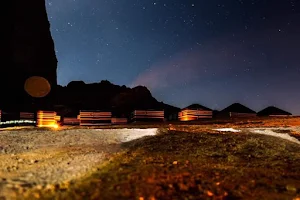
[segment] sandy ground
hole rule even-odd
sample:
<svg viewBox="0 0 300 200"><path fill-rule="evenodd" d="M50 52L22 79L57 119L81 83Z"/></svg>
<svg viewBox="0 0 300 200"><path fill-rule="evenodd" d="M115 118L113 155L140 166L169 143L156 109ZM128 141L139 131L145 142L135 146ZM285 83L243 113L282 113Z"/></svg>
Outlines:
<svg viewBox="0 0 300 200"><path fill-rule="evenodd" d="M8 129L0 132L0 197L6 197L3 199L14 199L16 194L31 188L47 188L51 189L57 185L61 188L66 187L81 178L90 174L98 170L102 163L109 160L112 154L120 151L122 143L137 139L146 136L156 135L157 128L145 129L88 129L78 128L74 129L46 130L31 128L32 129L18 130ZM300 126L276 128L258 127L240 127L235 126L231 129L220 130L223 128L221 124L218 128L218 132L226 131L235 132L245 131L258 134L263 134L283 138L299 144L299 141L293 137L292 133L300 133ZM189 126L189 132L202 132L203 126ZM179 126L175 129L179 131L184 130L186 126ZM225 126L227 129L230 125ZM210 126L208 129L213 130Z"/></svg>
<svg viewBox="0 0 300 200"><path fill-rule="evenodd" d="M132 140L148 135L152 135L156 134L157 129L127 129L111 130L107 129L103 130L99 129L82 129L60 130L54 131L48 130L29 129L25 130L8 130L0 132L0 195L9 199L14 199L14 191L21 192L27 188L43 188L52 187L56 184L60 185L67 185L77 180L81 177L89 174L98 169L97 167L106 160L108 160L110 155L120 150L120 143Z"/></svg>

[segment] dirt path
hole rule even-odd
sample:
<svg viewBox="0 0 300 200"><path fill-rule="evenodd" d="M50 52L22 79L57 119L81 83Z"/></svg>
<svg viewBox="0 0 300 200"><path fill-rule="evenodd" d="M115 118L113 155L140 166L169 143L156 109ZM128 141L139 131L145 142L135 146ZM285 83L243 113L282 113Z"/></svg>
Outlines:
<svg viewBox="0 0 300 200"><path fill-rule="evenodd" d="M108 160L110 155L120 150L120 143L148 135L154 135L157 129L128 129L112 130L82 129L61 130L57 131L31 129L29 130L13 130L0 132L0 194L8 199L13 199L16 192L21 192L29 188L47 188L55 187L55 185L66 186L84 176L97 171L99 166L106 160Z"/></svg>

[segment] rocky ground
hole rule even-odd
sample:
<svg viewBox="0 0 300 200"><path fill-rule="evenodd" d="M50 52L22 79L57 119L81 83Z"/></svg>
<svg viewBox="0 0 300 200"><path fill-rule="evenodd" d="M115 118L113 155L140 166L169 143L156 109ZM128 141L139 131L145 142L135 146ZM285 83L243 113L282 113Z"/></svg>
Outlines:
<svg viewBox="0 0 300 200"><path fill-rule="evenodd" d="M118 127L102 127L105 129L79 128L62 128L55 130L30 128L4 129L0 131L0 199L143 199L200 199L237 199L241 198L258 199L295 199L300 198L300 144L299 139L300 127L299 118L290 119L233 121L197 124L185 124L133 125Z"/></svg>
<svg viewBox="0 0 300 200"><path fill-rule="evenodd" d="M299 141L294 139L286 129L277 128L278 137L275 132L263 128L257 129L229 129L214 131L203 130L198 132L167 131L154 136L128 142L121 146L126 150L121 154L114 156L113 162L106 164L102 169L86 179L72 186L70 190L66 192L57 190L55 194L43 193L37 193L49 199L54 196L58 199L103 199L107 200L122 199L156 200L161 199L171 200L176 199L249 199L253 200L272 199L281 199L300 200L300 148ZM264 131L256 134L256 130Z"/></svg>
<svg viewBox="0 0 300 200"><path fill-rule="evenodd" d="M84 176L95 171L99 170L99 166L106 160L108 160L110 155L120 150L120 143L141 137L145 135L154 135L157 129L124 129L118 130L78 129L46 130L31 128L32 129L12 130L5 130L0 132L0 196L4 196L8 199L14 199L16 194L26 192L27 189L38 188L51 188L60 185L61 187L72 184L72 181L77 180Z"/></svg>

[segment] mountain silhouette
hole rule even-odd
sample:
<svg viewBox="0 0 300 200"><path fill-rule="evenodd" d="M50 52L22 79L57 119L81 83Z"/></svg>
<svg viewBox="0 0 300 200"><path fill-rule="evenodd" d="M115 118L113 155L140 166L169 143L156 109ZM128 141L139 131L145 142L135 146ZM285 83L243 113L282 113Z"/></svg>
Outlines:
<svg viewBox="0 0 300 200"><path fill-rule="evenodd" d="M131 112L134 110L164 110L167 116L171 115L180 111L180 109L176 107L158 101L153 97L151 93L146 87L142 86L138 86L133 88L129 88L125 86L121 86L115 85L110 82L106 80L104 80L98 83L91 83L87 84L82 81L74 81L70 82L67 86L58 86L56 90L56 96L55 103L57 106L55 107L57 112L61 115L66 116L76 116L79 110L93 110L112 111L113 115L117 117L129 117ZM177 117L173 117L172 119Z"/></svg>

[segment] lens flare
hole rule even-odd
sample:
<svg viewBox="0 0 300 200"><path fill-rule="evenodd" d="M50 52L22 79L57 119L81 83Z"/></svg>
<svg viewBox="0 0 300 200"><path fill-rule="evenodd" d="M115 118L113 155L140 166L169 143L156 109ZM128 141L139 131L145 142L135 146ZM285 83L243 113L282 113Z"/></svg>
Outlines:
<svg viewBox="0 0 300 200"><path fill-rule="evenodd" d="M37 98L41 98L46 96L50 93L51 89L51 86L47 79L44 78L39 76L33 76L29 78L25 81L24 87L25 91L31 96Z"/></svg>

